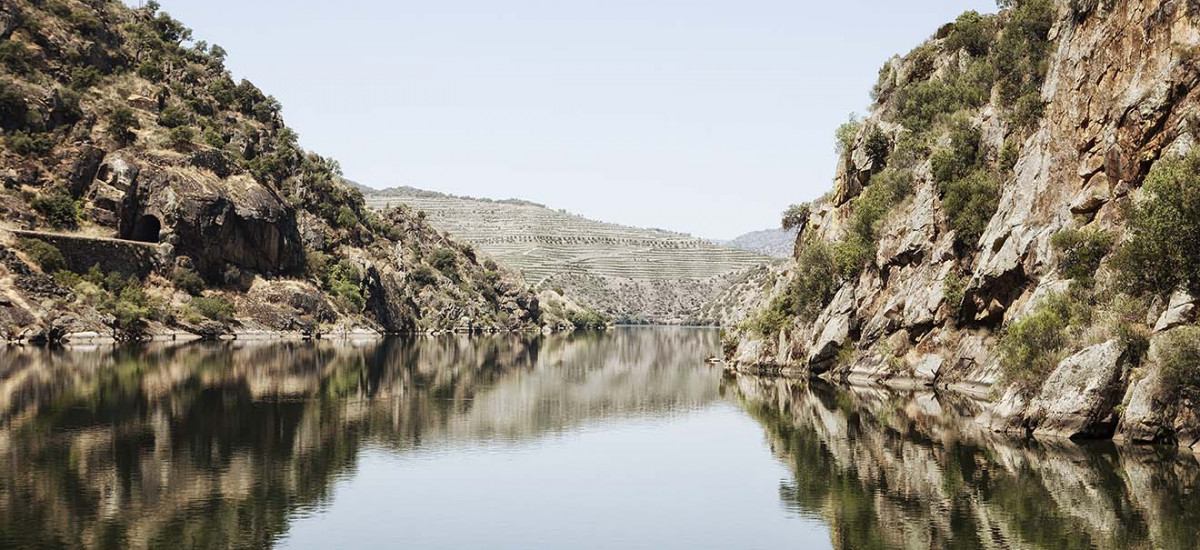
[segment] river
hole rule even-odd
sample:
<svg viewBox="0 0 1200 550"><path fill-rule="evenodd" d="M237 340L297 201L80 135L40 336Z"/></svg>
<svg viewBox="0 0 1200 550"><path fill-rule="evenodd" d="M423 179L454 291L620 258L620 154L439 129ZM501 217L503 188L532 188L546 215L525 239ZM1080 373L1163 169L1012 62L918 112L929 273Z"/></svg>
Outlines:
<svg viewBox="0 0 1200 550"><path fill-rule="evenodd" d="M827 385L803 380L731 374L704 362L720 348L716 330L680 328L622 328L606 332L543 336L427 337L358 342L232 342L112 349L0 348L0 548L463 548L1133 548L1194 549L1200 539L1200 461L1180 449L1008 439L985 432L972 421L982 404L962 396Z"/></svg>

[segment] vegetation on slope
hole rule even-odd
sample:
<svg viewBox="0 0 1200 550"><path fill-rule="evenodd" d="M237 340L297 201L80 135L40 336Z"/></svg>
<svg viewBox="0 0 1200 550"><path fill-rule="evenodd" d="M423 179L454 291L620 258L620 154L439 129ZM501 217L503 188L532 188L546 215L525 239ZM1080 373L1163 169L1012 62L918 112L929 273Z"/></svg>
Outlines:
<svg viewBox="0 0 1200 550"><path fill-rule="evenodd" d="M151 2L134 10L115 0L16 0L0 5L0 20L13 23L0 30L0 165L7 168L1 173L0 215L16 227L112 234L117 221L103 218L100 200L89 190L98 160L114 153L161 170L168 185L190 178L200 169L216 174L216 186L235 186L233 179L249 177L292 209L274 222L283 234L303 234L302 262L280 262L274 276L321 288L331 298L338 317L359 320L389 330L449 329L468 319L477 327L515 328L542 324L534 296L491 262L434 231L417 215L403 208L379 215L367 210L362 194L344 180L338 162L301 148L297 134L283 123L281 103L246 80L235 81L225 66L226 50L193 37L192 31ZM227 324L239 314L249 282L246 270L217 270L181 257L176 272L135 282L140 290L161 296L162 304L139 304L122 310L142 321L157 321L189 327L189 320L205 319ZM133 284L99 285L89 273L71 275L42 245L24 252L73 292L62 307L107 307L87 301L87 283L120 299ZM310 303L313 323L330 323L319 304ZM143 325L118 321L111 324L120 330ZM544 319L550 325L566 319Z"/></svg>
<svg viewBox="0 0 1200 550"><path fill-rule="evenodd" d="M875 116L863 122L854 117L836 130L835 149L841 157L847 177L856 178L852 153L860 150L871 169L860 193L850 201L851 221L843 237L831 243L802 232L815 206L808 204L793 205L783 214L782 227L802 229L796 253L796 275L783 294L775 299L746 327L764 337L795 321L811 322L839 287L874 265L880 230L887 217L913 194L917 173L923 173L925 162L936 186L947 227L956 233L956 252L966 260L998 204L1001 183L1010 176L1020 132L1028 132L1041 116L1040 88L1045 76L1050 45L1047 35L1054 15L1051 0L1002 1L1000 14L984 15L971 11L939 30L934 39L883 66L873 93ZM1004 121L1014 134L1001 150L990 150L982 143L976 116L994 95L998 97ZM961 60L939 67L938 58Z"/></svg>

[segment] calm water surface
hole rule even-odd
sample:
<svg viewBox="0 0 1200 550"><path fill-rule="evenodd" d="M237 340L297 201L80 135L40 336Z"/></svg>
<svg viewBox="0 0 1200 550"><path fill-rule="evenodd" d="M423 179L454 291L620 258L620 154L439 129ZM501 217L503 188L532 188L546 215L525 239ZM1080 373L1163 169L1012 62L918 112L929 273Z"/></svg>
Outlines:
<svg viewBox="0 0 1200 550"><path fill-rule="evenodd" d="M970 421L980 405L962 397L827 386L790 379L727 375L703 362L720 347L715 330L656 328L544 337L428 338L362 343L232 343L123 350L0 349L0 547L219 548L499 547L606 548L1197 548L1200 544L1200 461L1174 449L1006 440L984 433Z"/></svg>

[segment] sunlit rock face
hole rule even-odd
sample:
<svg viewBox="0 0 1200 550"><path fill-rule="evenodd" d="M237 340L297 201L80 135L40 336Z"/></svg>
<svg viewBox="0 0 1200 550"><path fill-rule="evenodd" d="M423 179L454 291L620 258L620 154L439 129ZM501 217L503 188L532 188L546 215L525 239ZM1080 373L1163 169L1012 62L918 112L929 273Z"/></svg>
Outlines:
<svg viewBox="0 0 1200 550"><path fill-rule="evenodd" d="M1193 149L1200 98L1194 53L1200 45L1200 5L1168 0L1137 0L1117 2L1049 2L1042 39L1048 40L1044 79L1028 98L1042 109L1025 123L1016 120L996 84L975 103L937 115L922 128L906 99L923 92L971 103L949 83L942 96L931 92L979 59L949 42L950 24L908 54L889 61L881 73L872 109L846 147L830 194L814 202L808 223L797 242L796 258L814 246L844 243L880 168L870 153L874 135L886 142L887 160L912 174L912 190L878 222L874 255L864 262L861 273L839 279L819 315L787 322L773 334L760 334L739 323L728 325L736 344L727 347L727 359L748 370L763 365L838 379L913 382L947 388L963 387L998 396L1013 395L998 365L998 341L1005 327L1030 315L1047 296L1064 292L1073 284L1051 239L1064 230L1103 231L1118 243L1128 235L1128 206L1147 198L1142 186L1157 161ZM1153 360L1122 365L1118 353L1078 355L1075 364L1058 364L1053 383L996 404L995 414L1016 419L997 426L1038 432L1043 437L1110 438L1174 443L1188 448L1200 441L1197 404L1175 399L1154 380L1160 364ZM934 157L952 144L949 120L958 120L979 132L975 149L991 166L998 190L994 208L980 213L980 236L961 242L949 216L951 206L935 175ZM1192 297L1164 288L1161 299L1146 298L1151 314L1139 325L1158 342L1173 328L1195 321ZM1115 338L1098 305L1096 317L1059 352L1064 359ZM740 296L750 320L767 311L788 285L773 280L760 286L757 302ZM1014 32L1016 6L989 19L998 34L988 39L997 48L1003 33ZM1112 261L1104 260L1094 274L1100 288L1114 293ZM1126 422L1120 419L1123 410L1140 411ZM911 148L917 134L929 147ZM1006 147L1012 153L1004 164L997 161ZM911 159L896 158L902 148Z"/></svg>
<svg viewBox="0 0 1200 550"><path fill-rule="evenodd" d="M828 523L835 548L1140 548L1193 549L1200 536L1200 502L1191 496L1200 484L1200 463L1192 454L1170 448L1117 447L1110 443L1083 445L1061 440L1042 442L1014 440L998 436L971 420L988 404L929 392L896 393L878 388L837 388L818 382L734 374L723 380L726 387L761 424L778 458L794 472L793 478L780 483L780 494L785 504L803 513L819 516Z"/></svg>
<svg viewBox="0 0 1200 550"><path fill-rule="evenodd" d="M0 348L0 547L59 546L150 548L169 546L267 547L287 529L291 512L327 501L335 480L353 471L362 447L369 445L403 453L480 441L531 442L586 424L610 422L635 414L661 414L699 409L720 398L716 372L702 364L718 345L715 330L629 330L549 336L441 337L347 343L229 343L154 347L143 350Z"/></svg>

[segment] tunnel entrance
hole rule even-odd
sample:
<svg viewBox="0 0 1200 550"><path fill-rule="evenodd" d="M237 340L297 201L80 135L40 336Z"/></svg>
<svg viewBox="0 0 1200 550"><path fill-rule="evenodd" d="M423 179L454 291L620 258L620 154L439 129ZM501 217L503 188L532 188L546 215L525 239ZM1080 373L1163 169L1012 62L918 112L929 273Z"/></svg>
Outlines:
<svg viewBox="0 0 1200 550"><path fill-rule="evenodd" d="M159 242L161 223L157 217L152 215L143 215L138 219L133 228L131 235L131 240L153 243Z"/></svg>

